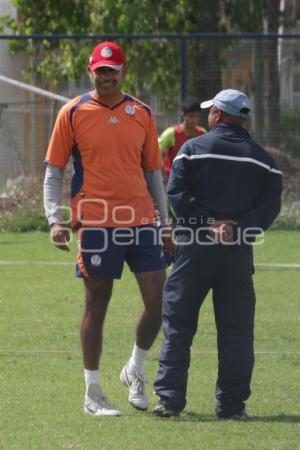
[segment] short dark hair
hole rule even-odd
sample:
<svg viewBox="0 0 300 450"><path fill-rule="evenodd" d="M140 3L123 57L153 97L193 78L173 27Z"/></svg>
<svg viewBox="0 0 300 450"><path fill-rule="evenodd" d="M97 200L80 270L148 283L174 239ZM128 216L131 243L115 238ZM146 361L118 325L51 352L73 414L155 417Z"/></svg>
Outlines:
<svg viewBox="0 0 300 450"><path fill-rule="evenodd" d="M189 100L183 103L182 106L181 110L183 114L187 114L201 111L200 107L200 103L198 100L194 99L193 100Z"/></svg>

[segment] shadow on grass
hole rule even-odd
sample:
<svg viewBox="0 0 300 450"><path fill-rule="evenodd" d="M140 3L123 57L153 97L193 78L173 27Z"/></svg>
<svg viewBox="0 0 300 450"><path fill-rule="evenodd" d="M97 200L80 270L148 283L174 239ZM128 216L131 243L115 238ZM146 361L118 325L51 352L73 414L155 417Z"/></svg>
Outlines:
<svg viewBox="0 0 300 450"><path fill-rule="evenodd" d="M214 415L201 414L194 412L183 412L180 416L176 417L164 418L159 418L162 420L166 420L170 421L171 420L177 422L215 422L222 423L226 422L230 423L231 421L217 419ZM252 416L245 421L241 421L242 423L249 422L251 423L256 422L273 423L271 422L284 423L291 423L300 424L300 415L292 415L278 414L280 415L266 416ZM239 422L238 420L234 422Z"/></svg>
<svg viewBox="0 0 300 450"><path fill-rule="evenodd" d="M265 422L275 422L288 423L292 423L299 424L300 422L300 415L291 415L279 414L281 415L265 416L254 416L248 421Z"/></svg>

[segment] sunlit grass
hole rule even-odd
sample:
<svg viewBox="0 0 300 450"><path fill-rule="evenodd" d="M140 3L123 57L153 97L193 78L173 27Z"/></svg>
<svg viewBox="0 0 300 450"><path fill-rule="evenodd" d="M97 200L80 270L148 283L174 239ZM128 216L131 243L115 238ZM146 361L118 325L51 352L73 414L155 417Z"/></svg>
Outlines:
<svg viewBox="0 0 300 450"><path fill-rule="evenodd" d="M255 279L257 302L255 335L256 361L252 386L253 393L248 402L248 411L255 418L247 423L221 422L214 418L214 387L217 363L215 327L210 295L201 309L199 329L192 348L192 361L190 371L187 408L178 419L164 420L153 417L151 411L144 413L137 412L127 403L127 390L119 383L119 372L131 352L137 315L141 307L138 290L131 274L126 270L122 280L116 283L105 326L105 338L101 374L104 390L124 415L119 418L96 418L84 416L82 412L84 385L79 337L79 330L83 300L82 282L75 278L73 265L57 266L30 265L29 261L48 261L73 262L76 242L70 254L59 252L50 245L47 234L42 233L12 234L1 233L0 238L0 261L28 261L25 265L0 265L1 286L0 293L0 449L36 450L65 449L97 450L101 449L172 450L205 449L209 450L272 449L298 449L300 440L299 386L300 366L299 333L299 308L300 270L256 269ZM300 263L300 232L273 232L267 234L263 245L255 249L255 263ZM147 366L150 383L148 390L152 410L156 402L151 387L157 368L157 359L162 336L160 335L151 351Z"/></svg>

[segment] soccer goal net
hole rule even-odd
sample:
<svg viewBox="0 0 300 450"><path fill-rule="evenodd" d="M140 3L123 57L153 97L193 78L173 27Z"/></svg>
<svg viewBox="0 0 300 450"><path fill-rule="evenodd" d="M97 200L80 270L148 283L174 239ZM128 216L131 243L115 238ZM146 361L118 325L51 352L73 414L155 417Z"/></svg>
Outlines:
<svg viewBox="0 0 300 450"><path fill-rule="evenodd" d="M63 104L69 100L69 98L14 79L0 74L0 185L4 186L11 180L40 176L43 171L43 161L46 149L57 113Z"/></svg>

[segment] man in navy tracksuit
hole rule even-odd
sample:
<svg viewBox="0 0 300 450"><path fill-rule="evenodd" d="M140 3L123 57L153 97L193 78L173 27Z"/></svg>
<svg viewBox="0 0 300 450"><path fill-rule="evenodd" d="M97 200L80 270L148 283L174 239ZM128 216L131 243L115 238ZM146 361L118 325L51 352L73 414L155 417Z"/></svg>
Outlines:
<svg viewBox="0 0 300 450"><path fill-rule="evenodd" d="M164 340L160 354L158 374L154 386L155 392L161 399L153 414L165 417L178 415L186 406L186 393L191 344L197 329L199 310L208 292L212 288L215 319L217 330L218 360L218 373L216 385L216 417L227 419L246 419L245 402L250 395L250 385L254 361L253 338L255 303L255 294L252 281L253 269L252 243L256 236L268 228L279 213L282 187L282 174L271 157L266 151L253 141L243 125L250 110L249 101L246 95L236 90L229 89L219 92L213 99L201 104L202 109L210 107L208 121L210 130L208 134L192 139L183 145L174 162L167 189L170 204L177 218L177 245L173 269L164 289L163 318Z"/></svg>

